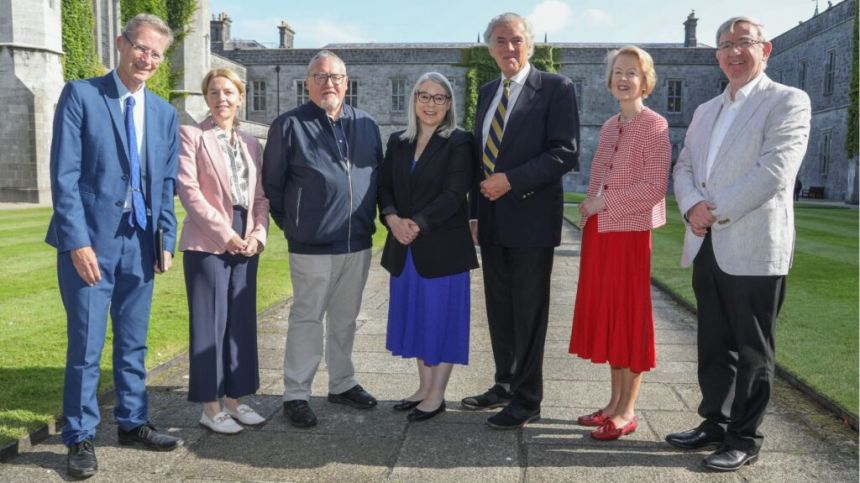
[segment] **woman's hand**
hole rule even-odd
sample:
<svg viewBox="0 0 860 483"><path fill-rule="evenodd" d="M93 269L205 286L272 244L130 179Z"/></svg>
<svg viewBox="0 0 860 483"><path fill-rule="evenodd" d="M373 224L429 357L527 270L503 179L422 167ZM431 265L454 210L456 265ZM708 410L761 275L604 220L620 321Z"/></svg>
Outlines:
<svg viewBox="0 0 860 483"><path fill-rule="evenodd" d="M385 217L387 224L396 240L400 243L407 246L412 243L417 236L420 230L415 222L410 219L401 218L393 213Z"/></svg>
<svg viewBox="0 0 860 483"><path fill-rule="evenodd" d="M584 200L579 206L579 211L582 218L588 217L605 209L606 206L605 201L602 196L597 197L589 197Z"/></svg>
<svg viewBox="0 0 860 483"><path fill-rule="evenodd" d="M231 255L242 254L246 250L247 246L247 241L242 239L238 234L234 233L230 239L225 246L225 251Z"/></svg>
<svg viewBox="0 0 860 483"><path fill-rule="evenodd" d="M256 255L262 251L262 246L257 239L252 236L250 236L245 239L246 244L246 248L240 253L247 257L251 257Z"/></svg>

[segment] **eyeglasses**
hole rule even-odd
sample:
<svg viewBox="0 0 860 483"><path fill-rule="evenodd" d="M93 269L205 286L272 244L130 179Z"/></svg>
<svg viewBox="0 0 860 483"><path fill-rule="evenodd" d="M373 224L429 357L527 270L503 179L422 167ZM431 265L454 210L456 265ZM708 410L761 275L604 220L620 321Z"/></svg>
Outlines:
<svg viewBox="0 0 860 483"><path fill-rule="evenodd" d="M420 91L416 93L416 97L419 102L425 104L429 103L432 99L433 103L437 105L442 105L446 103L450 97L450 96L440 94L432 95L426 92Z"/></svg>
<svg viewBox="0 0 860 483"><path fill-rule="evenodd" d="M145 55L149 57L149 59L157 64L163 62L163 54L155 50L145 46L138 44L129 38L126 32L123 32L122 35L125 40L133 47L135 51L142 55Z"/></svg>
<svg viewBox="0 0 860 483"><path fill-rule="evenodd" d="M717 49L722 52L728 52L736 48L742 51L747 50L756 45L766 43L761 40L743 39L736 42L726 41L719 43Z"/></svg>
<svg viewBox="0 0 860 483"><path fill-rule="evenodd" d="M333 85L341 85L348 75L344 74L317 73L316 73L310 75L315 81L317 85L325 85L330 79Z"/></svg>

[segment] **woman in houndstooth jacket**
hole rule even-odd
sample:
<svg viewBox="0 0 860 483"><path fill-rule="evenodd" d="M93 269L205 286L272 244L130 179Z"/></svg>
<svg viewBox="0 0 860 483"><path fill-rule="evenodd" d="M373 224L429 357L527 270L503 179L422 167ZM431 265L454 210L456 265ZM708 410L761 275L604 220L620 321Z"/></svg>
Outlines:
<svg viewBox="0 0 860 483"><path fill-rule="evenodd" d="M636 430L637 424L634 408L641 381L641 373L655 367L654 333L650 285L651 230L666 223L665 196L671 153L667 120L643 105L643 101L653 90L657 79L650 54L635 46L626 46L607 55L607 85L613 96L620 102L620 113L606 121L601 130L599 145L593 159L587 197L579 206L583 231L580 272L569 352L597 363L609 362L611 369L611 398L607 405L591 414L578 418L578 424L598 427L590 434L595 439L613 440Z"/></svg>

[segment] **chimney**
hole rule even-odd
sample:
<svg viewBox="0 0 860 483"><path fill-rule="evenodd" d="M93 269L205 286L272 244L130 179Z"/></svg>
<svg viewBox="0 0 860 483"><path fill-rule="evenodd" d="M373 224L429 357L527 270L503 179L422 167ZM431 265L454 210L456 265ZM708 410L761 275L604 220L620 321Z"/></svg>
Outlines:
<svg viewBox="0 0 860 483"><path fill-rule="evenodd" d="M697 40L696 31L698 18L695 17L694 9L688 16L684 23L685 29L685 36L684 47L696 47L698 43Z"/></svg>
<svg viewBox="0 0 860 483"><path fill-rule="evenodd" d="M218 42L225 43L230 41L230 29L231 21L227 13L222 12L216 16L214 14L210 23L210 36L211 42Z"/></svg>
<svg viewBox="0 0 860 483"><path fill-rule="evenodd" d="M283 20L278 26L279 34L279 48L284 49L292 49L295 33L293 29Z"/></svg>

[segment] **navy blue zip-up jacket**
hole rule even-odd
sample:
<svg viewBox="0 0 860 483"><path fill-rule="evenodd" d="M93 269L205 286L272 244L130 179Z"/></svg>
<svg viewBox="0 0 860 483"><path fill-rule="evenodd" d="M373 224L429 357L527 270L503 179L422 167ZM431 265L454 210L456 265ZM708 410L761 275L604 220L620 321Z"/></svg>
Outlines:
<svg viewBox="0 0 860 483"><path fill-rule="evenodd" d="M284 231L290 253L309 254L339 254L355 252L369 248L375 228L375 216L377 189L377 170L383 158L379 128L368 113L344 104L341 119L347 143L346 158L339 153L333 125L324 110L312 102L308 102L279 116L271 125L264 153L262 180L265 193L270 202L270 212L277 225Z"/></svg>

